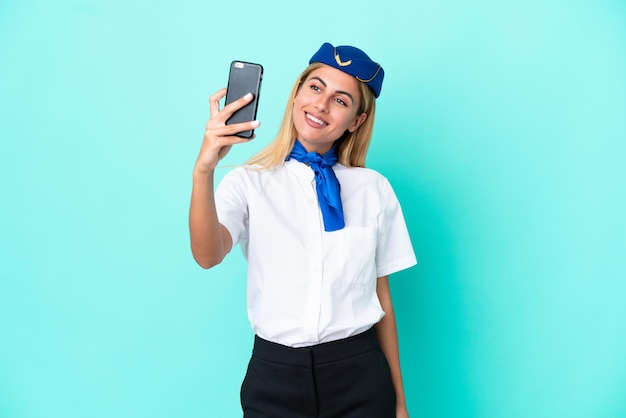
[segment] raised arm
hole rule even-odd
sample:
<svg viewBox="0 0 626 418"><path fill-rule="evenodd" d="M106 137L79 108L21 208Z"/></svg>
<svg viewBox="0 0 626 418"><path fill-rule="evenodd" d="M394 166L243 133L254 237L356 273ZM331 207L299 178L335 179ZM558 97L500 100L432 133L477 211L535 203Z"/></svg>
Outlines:
<svg viewBox="0 0 626 418"><path fill-rule="evenodd" d="M259 121L253 121L230 125L226 125L226 120L238 109L244 106L252 99L253 95L249 94L219 110L219 101L226 95L226 89L221 89L210 97L210 119L206 126L202 146L193 171L193 184L189 215L189 226L192 254L197 263L204 268L210 268L220 263L232 247L232 238L224 226L220 224L217 214L214 195L214 170L220 160L227 154L233 144L250 141L234 135L238 132L259 127Z"/></svg>

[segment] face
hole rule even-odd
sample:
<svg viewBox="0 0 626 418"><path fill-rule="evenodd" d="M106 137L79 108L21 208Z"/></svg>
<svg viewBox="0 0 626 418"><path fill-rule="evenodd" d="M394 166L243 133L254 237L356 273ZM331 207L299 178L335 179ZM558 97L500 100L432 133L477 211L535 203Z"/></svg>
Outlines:
<svg viewBox="0 0 626 418"><path fill-rule="evenodd" d="M299 140L308 152L316 152L323 154L330 150L335 140L339 139L346 131L354 132L368 117L365 113L358 114L361 99L359 82L353 77L337 69L324 65L311 73L303 82L295 98L293 110L293 121Z"/></svg>

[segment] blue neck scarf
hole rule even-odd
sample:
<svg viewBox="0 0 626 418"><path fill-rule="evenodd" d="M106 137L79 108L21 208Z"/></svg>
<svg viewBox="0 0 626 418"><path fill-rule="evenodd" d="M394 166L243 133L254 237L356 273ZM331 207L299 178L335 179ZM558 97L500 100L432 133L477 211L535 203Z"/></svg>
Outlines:
<svg viewBox="0 0 626 418"><path fill-rule="evenodd" d="M286 159L287 160L292 158L300 162L308 164L314 172L319 205L322 213L325 231L334 231L342 229L345 225L343 211L340 194L340 185L332 167L338 160L335 146L323 155L313 152L308 153L301 143L297 139L290 154Z"/></svg>

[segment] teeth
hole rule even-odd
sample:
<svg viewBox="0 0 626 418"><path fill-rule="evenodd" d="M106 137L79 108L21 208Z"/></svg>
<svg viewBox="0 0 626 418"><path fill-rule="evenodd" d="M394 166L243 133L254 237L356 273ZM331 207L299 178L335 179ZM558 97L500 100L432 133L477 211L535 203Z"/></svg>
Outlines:
<svg viewBox="0 0 626 418"><path fill-rule="evenodd" d="M308 119L320 125L325 125L325 123L321 120L307 113L306 115Z"/></svg>

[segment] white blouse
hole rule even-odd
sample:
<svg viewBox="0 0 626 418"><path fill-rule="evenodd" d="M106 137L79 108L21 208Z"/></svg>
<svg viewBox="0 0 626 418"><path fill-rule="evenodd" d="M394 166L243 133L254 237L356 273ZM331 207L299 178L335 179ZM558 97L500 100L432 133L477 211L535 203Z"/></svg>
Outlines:
<svg viewBox="0 0 626 418"><path fill-rule="evenodd" d="M363 332L379 321L384 315L376 293L376 279L415 265L416 260L399 203L387 179L374 170L363 168L349 168L337 163L333 168L341 186L341 196L346 227L334 232L325 232L316 193L314 175L310 167L293 159L274 169L261 171L239 166L227 174L216 189L216 202L219 220L229 232L235 245L239 243L248 262L248 315L253 331L261 338L292 347L303 347L348 337Z"/></svg>

